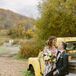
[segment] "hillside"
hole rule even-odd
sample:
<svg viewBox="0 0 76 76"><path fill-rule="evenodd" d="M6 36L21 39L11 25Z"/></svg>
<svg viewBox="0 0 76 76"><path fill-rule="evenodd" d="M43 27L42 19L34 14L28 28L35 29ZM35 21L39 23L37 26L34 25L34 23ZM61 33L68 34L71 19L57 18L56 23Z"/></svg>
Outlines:
<svg viewBox="0 0 76 76"><path fill-rule="evenodd" d="M22 23L26 24L27 23L25 22L30 23L26 25L32 24L33 20L34 19L24 16L20 15L9 10L1 9L0 10L0 29L8 29L14 27L20 23Z"/></svg>

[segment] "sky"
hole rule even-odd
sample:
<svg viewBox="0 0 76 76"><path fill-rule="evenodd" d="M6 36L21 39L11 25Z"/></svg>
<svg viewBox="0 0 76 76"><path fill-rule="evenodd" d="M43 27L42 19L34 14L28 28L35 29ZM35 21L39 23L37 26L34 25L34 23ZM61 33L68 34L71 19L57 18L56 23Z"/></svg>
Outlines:
<svg viewBox="0 0 76 76"><path fill-rule="evenodd" d="M7 9L13 11L22 15L24 15L30 17L37 18L39 15L38 7L37 6L40 1L41 0L0 0L0 8Z"/></svg>

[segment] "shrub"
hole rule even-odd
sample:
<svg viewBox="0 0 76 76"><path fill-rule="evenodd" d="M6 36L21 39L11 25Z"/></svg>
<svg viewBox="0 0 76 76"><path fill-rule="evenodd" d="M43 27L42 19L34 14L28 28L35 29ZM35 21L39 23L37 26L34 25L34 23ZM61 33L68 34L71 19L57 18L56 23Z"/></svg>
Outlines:
<svg viewBox="0 0 76 76"><path fill-rule="evenodd" d="M36 40L28 40L26 41L21 43L21 49L20 47L21 51L20 49L19 55L24 58L27 58L31 56L32 57L36 57L38 54L42 49L44 44L43 45L43 41L39 41L39 42Z"/></svg>

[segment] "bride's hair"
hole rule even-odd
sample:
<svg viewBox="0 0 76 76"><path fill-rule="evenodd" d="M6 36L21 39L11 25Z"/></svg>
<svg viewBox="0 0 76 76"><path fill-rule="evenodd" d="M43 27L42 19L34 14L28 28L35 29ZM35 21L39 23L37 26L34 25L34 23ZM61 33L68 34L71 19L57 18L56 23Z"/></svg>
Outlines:
<svg viewBox="0 0 76 76"><path fill-rule="evenodd" d="M52 46L52 43L55 38L56 40L56 37L54 36L50 36L47 42L48 47L49 46Z"/></svg>

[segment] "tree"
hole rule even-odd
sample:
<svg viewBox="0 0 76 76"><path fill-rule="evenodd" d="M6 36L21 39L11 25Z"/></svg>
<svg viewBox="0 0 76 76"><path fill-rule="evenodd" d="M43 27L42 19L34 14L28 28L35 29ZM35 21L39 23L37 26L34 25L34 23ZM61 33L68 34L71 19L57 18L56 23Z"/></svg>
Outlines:
<svg viewBox="0 0 76 76"><path fill-rule="evenodd" d="M34 35L34 28L33 30L34 26L32 23L28 23L24 21L24 22L19 23L19 24L14 27L10 29L9 28L8 35L9 35L14 38L32 38Z"/></svg>
<svg viewBox="0 0 76 76"><path fill-rule="evenodd" d="M48 37L52 35L54 35L58 37L69 36L76 36L76 0L42 0L42 2L39 6L41 16L37 21L37 34L39 38L39 39L46 40L47 40Z"/></svg>

